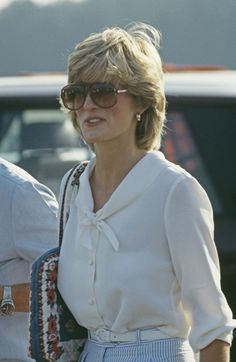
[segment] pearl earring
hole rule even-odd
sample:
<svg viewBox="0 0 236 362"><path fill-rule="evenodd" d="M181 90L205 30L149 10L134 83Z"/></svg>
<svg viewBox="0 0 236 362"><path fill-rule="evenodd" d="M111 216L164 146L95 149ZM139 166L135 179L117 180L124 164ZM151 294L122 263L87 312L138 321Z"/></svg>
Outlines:
<svg viewBox="0 0 236 362"><path fill-rule="evenodd" d="M141 121L141 117L140 113L137 113L136 115L136 119L139 123Z"/></svg>

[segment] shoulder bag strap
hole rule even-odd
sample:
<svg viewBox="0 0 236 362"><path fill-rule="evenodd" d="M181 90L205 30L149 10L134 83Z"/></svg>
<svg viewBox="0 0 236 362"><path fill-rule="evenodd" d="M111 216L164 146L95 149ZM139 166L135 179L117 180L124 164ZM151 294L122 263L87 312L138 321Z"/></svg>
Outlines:
<svg viewBox="0 0 236 362"><path fill-rule="evenodd" d="M69 215L69 211L72 193L73 193L73 188L76 184L77 186L77 190L79 186L79 179L81 175L85 169L89 161L85 161L78 165L75 165L70 172L66 180L63 192L61 207L59 226L59 246L61 246L63 235L64 227L68 219Z"/></svg>

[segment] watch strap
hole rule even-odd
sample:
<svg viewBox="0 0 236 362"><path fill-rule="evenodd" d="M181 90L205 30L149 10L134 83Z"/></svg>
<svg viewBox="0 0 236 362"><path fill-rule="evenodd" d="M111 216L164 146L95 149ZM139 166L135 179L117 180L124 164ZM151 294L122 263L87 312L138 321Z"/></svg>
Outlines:
<svg viewBox="0 0 236 362"><path fill-rule="evenodd" d="M4 286L3 289L3 298L0 305L0 314L6 316L14 315L15 307L12 297L12 287L10 286Z"/></svg>
<svg viewBox="0 0 236 362"><path fill-rule="evenodd" d="M7 299L8 301L8 299L12 300L12 290L11 286L4 286L3 289L3 300Z"/></svg>

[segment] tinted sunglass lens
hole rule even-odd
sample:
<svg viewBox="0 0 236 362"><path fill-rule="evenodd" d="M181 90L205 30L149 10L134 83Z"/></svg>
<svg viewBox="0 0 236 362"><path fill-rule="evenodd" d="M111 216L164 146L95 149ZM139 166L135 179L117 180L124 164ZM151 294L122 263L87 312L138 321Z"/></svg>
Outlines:
<svg viewBox="0 0 236 362"><path fill-rule="evenodd" d="M103 83L101 84L96 84L91 87L90 92L91 97L95 104L99 106L104 108L108 108L114 106L116 103L116 91L114 87L110 84Z"/></svg>
<svg viewBox="0 0 236 362"><path fill-rule="evenodd" d="M84 85L71 85L67 87L65 87L62 91L62 99L65 107L71 110L75 110L81 108L84 102L86 95L87 91Z"/></svg>

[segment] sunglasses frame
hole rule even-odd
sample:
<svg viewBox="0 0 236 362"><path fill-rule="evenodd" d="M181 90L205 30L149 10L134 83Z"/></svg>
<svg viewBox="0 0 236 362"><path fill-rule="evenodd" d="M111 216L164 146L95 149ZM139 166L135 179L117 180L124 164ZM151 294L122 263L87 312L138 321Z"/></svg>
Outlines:
<svg viewBox="0 0 236 362"><path fill-rule="evenodd" d="M111 83L106 83L98 82L96 83L75 83L69 84L65 86L61 89L61 97L64 107L70 110L70 111L74 111L78 110L82 108L89 93L89 95L95 105L102 108L112 108L117 102L117 95L119 94L128 92L128 90L126 89L118 89ZM84 88L84 97L83 101L81 105L77 107L68 107L67 103L65 99L65 95L68 88L75 86L73 87L79 86L83 86ZM110 86L110 90L114 92L114 103L111 105L107 106L103 106L98 103L93 97L95 96L96 98L96 91L94 92L93 93L93 88L95 91L97 87L97 92L98 94L99 92L99 86L101 86L102 84L102 87L100 87L101 90L106 88L105 87L107 86L107 90Z"/></svg>

